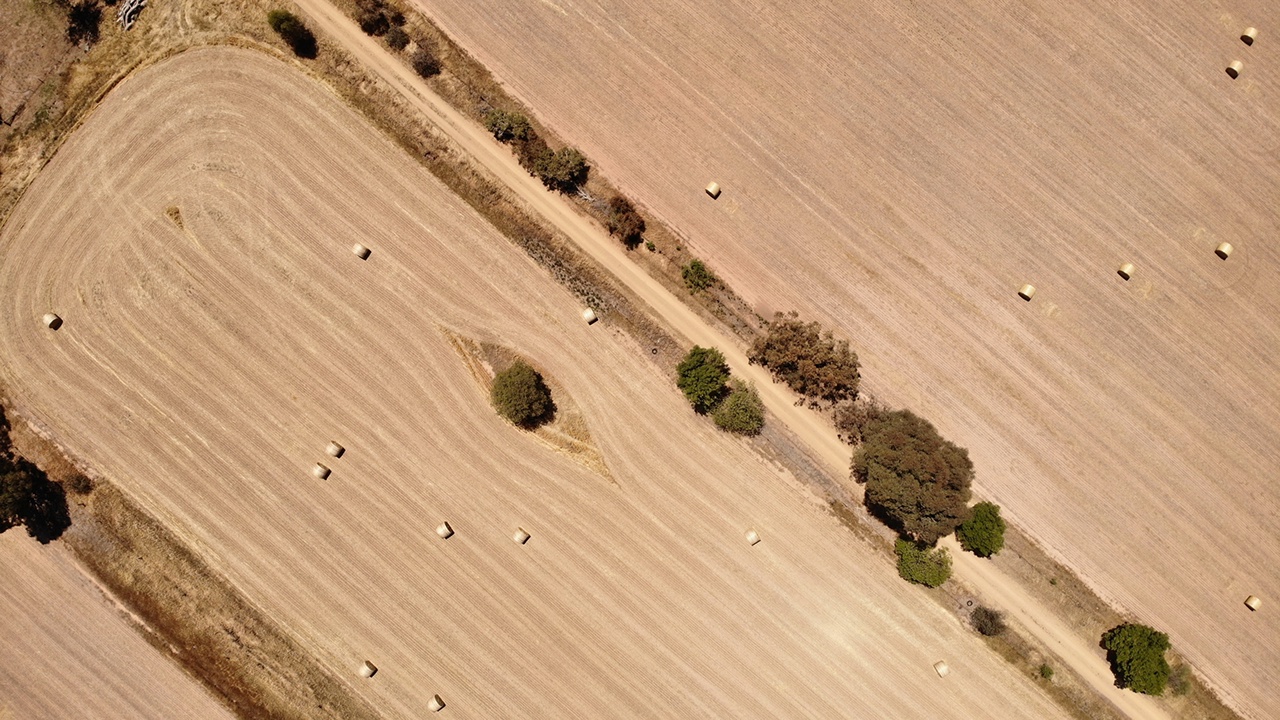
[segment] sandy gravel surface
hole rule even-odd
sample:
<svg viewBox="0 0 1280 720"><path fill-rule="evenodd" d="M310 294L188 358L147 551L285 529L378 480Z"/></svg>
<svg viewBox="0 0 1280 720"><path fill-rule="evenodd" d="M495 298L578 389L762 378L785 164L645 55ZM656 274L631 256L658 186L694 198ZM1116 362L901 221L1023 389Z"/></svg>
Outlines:
<svg viewBox="0 0 1280 720"><path fill-rule="evenodd" d="M123 82L42 173L0 237L3 368L18 406L168 521L248 594L390 716L417 716L432 693L442 694L453 717L1059 717L1033 683L1017 676L951 616L898 579L889 563L844 531L789 475L693 416L667 378L605 325L586 327L573 300L505 240L316 84L268 59L241 50L188 52ZM438 326L519 349L556 377L585 413L617 486L499 421ZM326 482L308 474L331 438L348 447ZM38 317L53 307L67 322L57 333L41 328ZM369 682L354 676L364 658L381 668ZM443 542L432 529L447 518L458 534ZM357 240L374 249L366 263L349 253ZM945 657L954 673L939 680L931 664ZM533 534L524 547L510 540L517 525ZM742 538L750 526L765 538L753 549ZM178 207L182 229L165 214Z"/></svg>
<svg viewBox="0 0 1280 720"><path fill-rule="evenodd" d="M42 546L28 538L20 527L0 535L0 669L0 718L7 720L39 720L64 717L113 719L126 718L165 720L176 718L231 720L232 715L172 661L153 648L58 544Z"/></svg>
<svg viewBox="0 0 1280 720"><path fill-rule="evenodd" d="M1280 594L1280 576L1266 571L1280 556L1280 490L1267 480L1280 465L1280 386L1276 234L1280 232L1280 144L1276 46L1237 40L1244 26L1277 27L1280 11L1273 4L1085 3L1018 5L979 1L929 7L821 2L800 6L753 2L469 2L420 0L429 13L635 198L691 236L691 244L737 291L764 311L796 309L842 328L862 354L870 388L889 401L921 411L974 454L982 492L1117 605L1164 629L1231 702L1256 718L1280 716L1279 616L1245 610L1244 596ZM716 203L700 192L712 178L726 188ZM1212 254L1222 240L1238 248L1227 263ZM1232 82L1222 69L1240 57L1246 72ZM1024 282L1040 289L1029 305L1014 294ZM1114 271L1125 261L1139 269L1127 284Z"/></svg>

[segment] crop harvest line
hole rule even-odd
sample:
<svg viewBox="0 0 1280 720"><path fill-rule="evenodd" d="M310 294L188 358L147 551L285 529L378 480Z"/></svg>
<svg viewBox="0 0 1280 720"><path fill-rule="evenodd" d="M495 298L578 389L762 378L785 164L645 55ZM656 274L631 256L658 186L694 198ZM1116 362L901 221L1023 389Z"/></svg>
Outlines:
<svg viewBox="0 0 1280 720"><path fill-rule="evenodd" d="M453 108L409 69L327 0L297 0L299 6L315 23L318 29L336 40L362 64L399 93L477 163L503 183L533 211L564 233L577 247L609 271L677 332L695 344L720 348L735 375L754 383L770 413L800 438L837 478L848 474L850 451L826 420L805 407L796 405L797 395L775 383L765 369L750 364L740 343L712 327L667 289L628 258L621 244L610 238L603 228L577 211L565 199L546 190L539 181L519 166L513 154L495 140L485 129ZM1169 717L1150 698L1117 688L1100 650L1071 629L1064 621L990 562L968 555L948 540L954 559L957 579L1006 612L1127 717L1141 719L1165 719Z"/></svg>

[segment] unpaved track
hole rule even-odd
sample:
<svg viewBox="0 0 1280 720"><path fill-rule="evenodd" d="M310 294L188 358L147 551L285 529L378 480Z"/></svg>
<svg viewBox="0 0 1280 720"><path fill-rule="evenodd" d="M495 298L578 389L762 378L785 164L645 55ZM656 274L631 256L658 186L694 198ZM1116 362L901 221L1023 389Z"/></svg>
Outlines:
<svg viewBox="0 0 1280 720"><path fill-rule="evenodd" d="M559 133L583 149L619 187L690 237L690 247L762 311L795 309L842 329L862 356L869 388L891 403L919 411L973 453L980 491L1116 605L1171 633L1174 644L1238 707L1257 719L1280 717L1280 612L1250 613L1241 602L1246 595L1278 596L1280 552L1280 486L1270 480L1280 466L1280 245L1280 5L1272 2L1191 3L1174 1L1014 3L986 0L928 3L593 0L418 0L431 15ZM1245 47L1237 35L1247 25L1273 29L1273 40ZM717 203L700 191L713 178L726 189ZM1211 252L1224 239L1238 248L1226 263ZM1027 281L1040 289L1030 304L1014 294ZM1114 271L1126 260L1139 269L1127 284ZM1222 70L1235 57L1246 71L1234 82Z"/></svg>
<svg viewBox="0 0 1280 720"><path fill-rule="evenodd" d="M847 473L850 452L823 418L795 404L796 396L773 382L762 368L750 364L738 343L708 325L681 301L629 259L618 243L558 196L548 193L522 168L507 149L496 143L485 130L461 115L325 0L301 0L300 4L324 32L336 38L364 64L397 89L462 148L509 187L534 210L555 225L648 304L658 316L690 341L722 349L735 375L755 382L769 411L793 430L825 461L828 470L838 476ZM962 580L985 597L998 602L1086 680L1092 688L1132 718L1159 718L1165 715L1150 700L1116 688L1103 652L1092 642L1079 636L1044 605L1022 590L989 563L972 563L963 558L957 560Z"/></svg>
<svg viewBox="0 0 1280 720"><path fill-rule="evenodd" d="M68 717L109 720L124 718L167 720L178 718L228 720L233 716L177 665L148 644L88 578L60 545L39 546L18 527L0 535L0 682L0 718L7 720L33 720Z"/></svg>
<svg viewBox="0 0 1280 720"><path fill-rule="evenodd" d="M432 693L442 694L455 718L1063 717L1030 680L1019 676L951 615L901 581L879 553L855 540L796 479L691 413L667 377L607 323L587 327L569 293L320 85L272 60L241 50L204 50L173 57L122 82L39 175L0 236L0 344L8 387L18 408L144 503L318 657L390 717L419 717ZM500 421L437 326L516 348L552 374L582 409L617 485ZM326 482L308 473L331 438L348 447ZM66 319L57 333L41 328L38 317L53 307ZM372 681L354 676L364 658L381 667ZM431 531L446 518L458 533L446 542ZM367 263L349 253L356 240L374 248ZM945 657L955 671L943 681L931 666ZM524 547L510 540L517 525L534 536ZM748 526L765 536L753 549L742 538ZM185 230L165 216L168 206L179 207Z"/></svg>

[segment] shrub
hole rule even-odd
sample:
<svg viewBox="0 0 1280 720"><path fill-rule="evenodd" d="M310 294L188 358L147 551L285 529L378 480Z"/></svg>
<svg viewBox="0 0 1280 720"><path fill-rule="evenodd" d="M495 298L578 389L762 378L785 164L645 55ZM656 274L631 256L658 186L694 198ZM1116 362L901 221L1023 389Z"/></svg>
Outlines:
<svg viewBox="0 0 1280 720"><path fill-rule="evenodd" d="M527 117L520 112L509 112L498 109L493 109L484 114L485 126L498 141L505 143L526 141L535 135L534 131Z"/></svg>
<svg viewBox="0 0 1280 720"><path fill-rule="evenodd" d="M608 215L606 219L606 226L610 234L616 236L629 247L633 247L641 242L643 234L646 228L645 222L633 205L628 199L620 195L615 195L608 201Z"/></svg>
<svg viewBox="0 0 1280 720"><path fill-rule="evenodd" d="M86 495L92 492L94 485L91 479L85 475L80 473L76 473L67 479L64 483L65 488L74 494L79 495Z"/></svg>
<svg viewBox="0 0 1280 720"><path fill-rule="evenodd" d="M924 585L931 588L937 587L944 583L951 575L951 562L949 554L945 548L932 549L905 539L899 539L894 546L898 557L898 571L901 577L911 582Z"/></svg>
<svg viewBox="0 0 1280 720"><path fill-rule="evenodd" d="M19 525L24 525L29 536L44 544L58 538L71 524L65 493L61 485L49 480L45 473L25 459L4 457L0 462L0 533Z"/></svg>
<svg viewBox="0 0 1280 720"><path fill-rule="evenodd" d="M764 425L764 406L755 387L736 379L731 381L729 394L714 410L713 419L717 426L725 430L745 435L757 435Z"/></svg>
<svg viewBox="0 0 1280 720"><path fill-rule="evenodd" d="M584 157L576 148L564 148L546 156L537 174L547 188L564 192L571 192L586 181L589 169Z"/></svg>
<svg viewBox="0 0 1280 720"><path fill-rule="evenodd" d="M845 442L852 445L862 443L866 426L871 422L878 419L888 412L888 408L877 400L873 398L863 396L851 401L845 401L836 406L834 417L834 423L840 437Z"/></svg>
<svg viewBox="0 0 1280 720"><path fill-rule="evenodd" d="M1007 628L1002 613L984 606L979 606L971 615L970 622L979 633L985 636L998 636L1004 633Z"/></svg>
<svg viewBox="0 0 1280 720"><path fill-rule="evenodd" d="M397 52L405 49L410 41L408 35L401 27L392 27L386 34L384 39L388 46Z"/></svg>
<svg viewBox="0 0 1280 720"><path fill-rule="evenodd" d="M682 277L690 291L696 293L708 289L716 282L717 278L705 265L701 260L694 259L682 268Z"/></svg>
<svg viewBox="0 0 1280 720"><path fill-rule="evenodd" d="M388 33L394 27L402 26L405 21L403 13L383 0L358 0L356 18L357 22L365 33L372 36L381 36Z"/></svg>
<svg viewBox="0 0 1280 720"><path fill-rule="evenodd" d="M1179 664L1171 669L1168 685L1174 695L1179 697L1184 696L1190 692L1192 683L1191 669L1189 665L1183 664Z"/></svg>
<svg viewBox="0 0 1280 720"><path fill-rule="evenodd" d="M932 545L941 537L954 531L968 516L968 506L973 470L967 451L942 438L932 424L908 411L892 411L868 425L862 446L854 455L853 472L857 481L866 484L865 502L869 510L887 523L920 542Z"/></svg>
<svg viewBox="0 0 1280 720"><path fill-rule="evenodd" d="M780 313L767 326L766 334L754 342L749 351L749 360L768 369L775 379L783 381L796 392L814 402L837 403L856 399L859 382L859 367L857 357L850 349L847 341L834 341L831 331L823 332L817 322L806 323L800 322L795 312L785 316Z"/></svg>
<svg viewBox="0 0 1280 720"><path fill-rule="evenodd" d="M420 47L413 52L410 58L410 64L413 70L422 78L429 78L439 74L442 71L438 60L433 53L422 47Z"/></svg>
<svg viewBox="0 0 1280 720"><path fill-rule="evenodd" d="M100 34L100 26L102 11L96 0L82 0L67 6L67 24L66 35L69 42L73 45L80 45L83 41L91 44L98 41Z"/></svg>
<svg viewBox="0 0 1280 720"><path fill-rule="evenodd" d="M963 548L981 557L991 557L1003 548L1006 524L1000 515L1000 507L990 502L980 502L973 507L969 518L956 529L956 537Z"/></svg>
<svg viewBox="0 0 1280 720"><path fill-rule="evenodd" d="M677 367L677 384L696 412L704 414L710 411L724 396L729 375L729 369L721 352L713 348L703 348L695 345Z"/></svg>
<svg viewBox="0 0 1280 720"><path fill-rule="evenodd" d="M553 158L554 153L543 139L534 132L530 132L529 137L522 140L517 140L513 142L517 157L522 167L535 176L541 176Z"/></svg>
<svg viewBox="0 0 1280 720"><path fill-rule="evenodd" d="M1039 674L1042 679L1051 680L1054 675L1054 671L1052 667L1047 664L1042 664L1039 668Z"/></svg>
<svg viewBox="0 0 1280 720"><path fill-rule="evenodd" d="M1125 623L1103 633L1101 644L1108 652L1108 658L1116 678L1116 686L1151 695L1162 695L1170 676L1170 668L1164 656L1170 645L1167 635L1145 625Z"/></svg>
<svg viewBox="0 0 1280 720"><path fill-rule="evenodd" d="M493 403L500 415L517 425L528 427L535 426L547 418L554 410L554 404L549 390L540 374L523 361L517 360L512 366L496 375L491 394Z"/></svg>
<svg viewBox="0 0 1280 720"><path fill-rule="evenodd" d="M318 50L316 38L300 19L290 12L283 10L273 10L268 13L268 21L270 25L290 47L297 56L310 59L316 57Z"/></svg>

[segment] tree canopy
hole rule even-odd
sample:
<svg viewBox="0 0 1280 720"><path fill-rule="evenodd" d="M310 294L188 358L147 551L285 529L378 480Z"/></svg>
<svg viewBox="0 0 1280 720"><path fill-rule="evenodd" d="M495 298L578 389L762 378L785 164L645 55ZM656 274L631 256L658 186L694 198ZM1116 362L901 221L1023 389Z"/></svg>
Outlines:
<svg viewBox="0 0 1280 720"><path fill-rule="evenodd" d="M744 435L757 435L764 425L764 406L755 387L734 378L730 383L730 392L716 407L712 415L714 421L721 429Z"/></svg>
<svg viewBox="0 0 1280 720"><path fill-rule="evenodd" d="M629 199L620 195L615 195L608 201L608 214L606 218L606 226L611 235L618 237L627 247L633 247L639 243L646 228L645 222Z"/></svg>
<svg viewBox="0 0 1280 720"><path fill-rule="evenodd" d="M1162 695L1170 677L1170 667L1164 655L1170 647L1168 636L1145 625L1126 623L1105 632L1100 643L1108 652L1108 658L1116 678L1116 686L1151 695Z"/></svg>
<svg viewBox="0 0 1280 720"><path fill-rule="evenodd" d="M310 59L316 57L318 50L317 41L313 34L297 16L288 11L278 9L268 12L268 23L291 48L297 56Z"/></svg>
<svg viewBox="0 0 1280 720"><path fill-rule="evenodd" d="M729 370L722 353L718 349L694 346L677 367L677 385L696 412L704 414L712 410L725 394Z"/></svg>
<svg viewBox="0 0 1280 720"><path fill-rule="evenodd" d="M830 331L824 332L817 322L803 323L794 312L788 315L776 314L774 320L768 323L765 335L754 342L749 351L749 360L768 369L775 379L785 382L792 389L811 401L833 403L856 399L860 379L858 359L846 341L836 341Z"/></svg>
<svg viewBox="0 0 1280 720"><path fill-rule="evenodd" d="M911 582L931 587L939 587L951 576L951 558L946 548L930 548L905 539L899 539L894 546L898 559L898 569L900 576Z"/></svg>
<svg viewBox="0 0 1280 720"><path fill-rule="evenodd" d="M1003 547L1006 524L1000 514L1000 507L990 502L980 502L973 507L969 519L962 523L956 531L957 538L963 548L981 557L989 557L1000 551Z"/></svg>
<svg viewBox="0 0 1280 720"><path fill-rule="evenodd" d="M682 268L682 276L689 290L695 293L708 289L717 281L717 276L700 260L695 258Z"/></svg>
<svg viewBox="0 0 1280 720"><path fill-rule="evenodd" d="M491 393L493 403L499 414L517 425L528 427L533 426L546 419L554 410L554 404L550 392L540 374L522 360L518 360L507 369L498 373L495 377Z"/></svg>
<svg viewBox="0 0 1280 720"><path fill-rule="evenodd" d="M906 535L928 545L934 544L939 538L952 532L968 517L968 502L974 468L966 450L942 438L931 423L904 409L886 413L865 427L863 444L854 454L853 473L858 481L866 484L865 503L871 512Z"/></svg>

